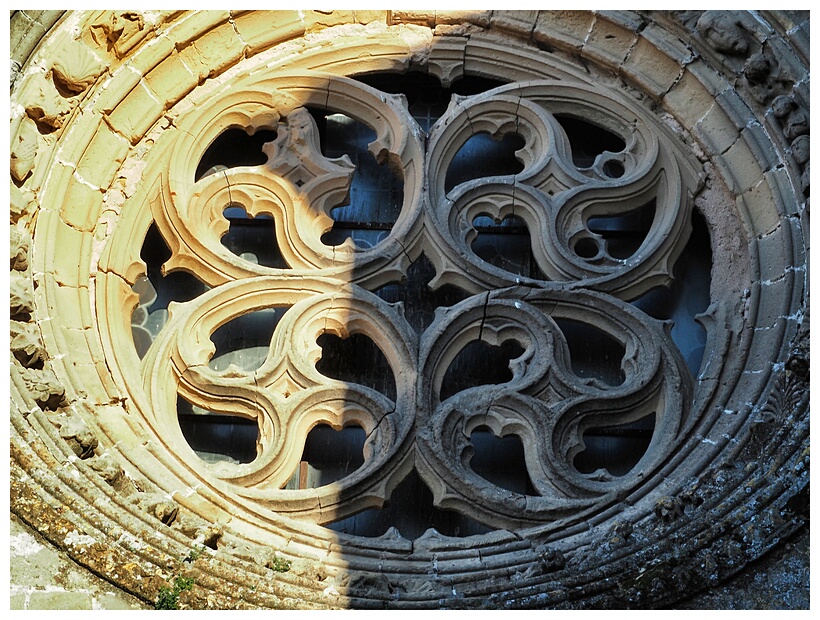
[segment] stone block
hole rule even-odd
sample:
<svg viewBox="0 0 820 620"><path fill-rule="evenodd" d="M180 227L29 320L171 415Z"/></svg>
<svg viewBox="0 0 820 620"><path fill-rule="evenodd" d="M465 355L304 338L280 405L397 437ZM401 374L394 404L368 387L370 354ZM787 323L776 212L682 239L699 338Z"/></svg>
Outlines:
<svg viewBox="0 0 820 620"><path fill-rule="evenodd" d="M89 121L87 125L85 122L79 123L73 123L68 126L65 133L59 143L59 147L56 152L58 161L71 168L75 167L81 160L84 153L94 138L95 128L93 128L95 118L100 123L104 122L102 117L99 113L87 110L82 110L83 121Z"/></svg>
<svg viewBox="0 0 820 620"><path fill-rule="evenodd" d="M62 317L53 317L44 333L44 339L50 350L70 351L70 363L74 365L93 364L94 360L89 349L90 340L95 339L94 334L89 330L67 327L63 322ZM67 322L73 322L72 318L68 318ZM55 343L47 342L53 338ZM51 349L53 344L55 348Z"/></svg>
<svg viewBox="0 0 820 620"><path fill-rule="evenodd" d="M675 83L681 75L682 71L681 63L665 55L654 44L640 36L628 57L621 66L620 71L625 80L657 99L661 98Z"/></svg>
<svg viewBox="0 0 820 620"><path fill-rule="evenodd" d="M241 59L245 46L243 42L238 36L232 25L227 22L211 30L183 48L179 49L180 56L183 61L200 80L218 75Z"/></svg>
<svg viewBox="0 0 820 620"><path fill-rule="evenodd" d="M777 167L777 168L767 171L764 176L772 190L773 194L781 199L775 204L782 215L799 215L802 210L802 199L799 195L799 193L792 183L787 170L785 167Z"/></svg>
<svg viewBox="0 0 820 620"><path fill-rule="evenodd" d="M155 38L150 45L143 46L137 53L132 55L128 63L129 69L144 76L149 73L165 60L168 56L172 54L176 48L174 40L167 37L160 36Z"/></svg>
<svg viewBox="0 0 820 620"><path fill-rule="evenodd" d="M719 105L715 104L698 122L694 128L695 135L700 140L708 154L715 156L719 155L731 147L739 139L740 131Z"/></svg>
<svg viewBox="0 0 820 620"><path fill-rule="evenodd" d="M123 137L111 131L102 121L97 127L92 140L83 154L77 166L77 174L86 181L98 187L107 187L113 179L116 173L127 157L129 144Z"/></svg>
<svg viewBox="0 0 820 620"><path fill-rule="evenodd" d="M303 25L306 32L311 32L320 31L332 26L354 24L367 24L375 22L388 23L388 11L370 10L340 10L324 11L317 10L313 11L304 11L300 21ZM295 36L302 36L298 34Z"/></svg>
<svg viewBox="0 0 820 620"><path fill-rule="evenodd" d="M305 26L297 11L283 11L278 11L269 18L256 11L248 11L234 16L233 20L240 37L248 46L248 55L252 55L282 42L301 37L305 31Z"/></svg>
<svg viewBox="0 0 820 620"><path fill-rule="evenodd" d="M768 282L781 281L784 277L795 272L795 263L799 268L800 260L794 260L795 248L791 219L784 219L774 231L758 239L757 244L757 250L759 269L759 278L761 282Z"/></svg>
<svg viewBox="0 0 820 620"><path fill-rule="evenodd" d="M593 25L595 18L593 14L587 11L541 11L538 16L532 36L538 44L574 52L580 50Z"/></svg>
<svg viewBox="0 0 820 620"><path fill-rule="evenodd" d="M605 20L626 30L636 33L643 24L645 20L638 14L632 11L616 10L606 10L604 11L596 11L596 17Z"/></svg>
<svg viewBox="0 0 820 620"><path fill-rule="evenodd" d="M59 363L54 363L54 372L58 380L65 388L65 397L70 402L85 399L95 404L99 403L104 404L108 403L119 394L117 390L111 390L109 385L102 381L96 365L93 361L91 363L80 363L81 359L85 362L91 359L89 355L82 356L73 354L70 360L63 360Z"/></svg>
<svg viewBox="0 0 820 620"><path fill-rule="evenodd" d="M714 159L715 163L720 170L730 190L736 195L746 192L757 184L763 177L764 172L746 141L740 138L726 152Z"/></svg>
<svg viewBox="0 0 820 620"><path fill-rule="evenodd" d="M741 131L749 125L752 121L756 120L756 115L749 107L744 99L733 89L728 89L720 93L716 98L717 102L734 124L737 129Z"/></svg>
<svg viewBox="0 0 820 620"><path fill-rule="evenodd" d="M694 55L692 51L684 42L670 34L669 31L655 23L649 23L641 32L640 36L647 40L665 55L676 62L681 65L685 65L693 59Z"/></svg>
<svg viewBox="0 0 820 620"><path fill-rule="evenodd" d="M173 23L167 33L168 38L173 41L178 49L186 47L213 29L220 26L230 26L231 12L226 10L210 10L189 12L185 14L184 18Z"/></svg>
<svg viewBox="0 0 820 620"><path fill-rule="evenodd" d="M387 24L388 10L353 10L353 18L356 23L364 24L375 23Z"/></svg>
<svg viewBox="0 0 820 620"><path fill-rule="evenodd" d="M89 329L93 327L92 312L89 302L88 289L84 287L77 288L57 285L53 280L48 280L36 288L34 294L37 306L42 313L44 307L47 317L57 317L64 326L74 329Z"/></svg>
<svg viewBox="0 0 820 620"><path fill-rule="evenodd" d="M91 187L72 176L66 185L63 202L60 207L60 215L63 220L75 229L86 232L92 232L102 210L103 194L100 189Z"/></svg>
<svg viewBox="0 0 820 620"><path fill-rule="evenodd" d="M41 211L38 217L38 235L43 231L52 242L46 253L34 253L34 272L43 271L51 274L59 284L72 287L86 286L88 281L88 268L91 258L91 250L92 236L77 229L63 222L56 213L49 211Z"/></svg>
<svg viewBox="0 0 820 620"><path fill-rule="evenodd" d="M350 10L330 10L326 11L312 10L303 12L303 19L307 33L320 31L326 28L344 24L348 24L354 21L354 11Z"/></svg>
<svg viewBox="0 0 820 620"><path fill-rule="evenodd" d="M142 138L161 116L164 111L164 105L160 101L156 94L152 92L146 82L142 81L114 108L108 118L113 128L120 133L134 145Z"/></svg>
<svg viewBox="0 0 820 620"><path fill-rule="evenodd" d="M142 74L131 70L126 66L122 66L115 71L111 79L101 88L97 99L94 104L94 110L107 114L111 113L137 86L140 82L142 78Z"/></svg>
<svg viewBox="0 0 820 620"><path fill-rule="evenodd" d="M690 71L684 70L682 77L663 98L663 105L668 110L686 127L694 127L709 111L714 105L714 96Z"/></svg>
<svg viewBox="0 0 820 620"><path fill-rule="evenodd" d="M597 16L580 52L582 56L603 64L614 70L623 62L636 39L635 30L629 29Z"/></svg>
<svg viewBox="0 0 820 620"><path fill-rule="evenodd" d="M337 61L337 48L329 46L318 47L304 54L302 58L305 68L321 71L326 70L327 65L333 63L334 71L338 70L343 73L354 73L374 71L404 72L413 57L426 57L432 37L431 31L423 31L419 37L411 39L384 36L379 32L367 37L347 37L345 45L349 59ZM371 50L378 46L379 54L372 57ZM358 54L350 53L350 49L358 48L362 51Z"/></svg>
<svg viewBox="0 0 820 620"><path fill-rule="evenodd" d="M768 181L764 178L761 182L737 198L738 211L745 213L752 226L752 233L755 237L770 233L780 224L782 208L777 207L777 199L773 193Z"/></svg>
<svg viewBox="0 0 820 620"><path fill-rule="evenodd" d="M691 73L703 86L707 91L715 97L731 87L725 78L715 71L716 70L706 63L700 58L696 58L685 66L685 71Z"/></svg>
<svg viewBox="0 0 820 620"><path fill-rule="evenodd" d="M525 38L529 38L535 27L539 12L536 10L502 10L500 11L493 11L490 18L490 23L492 28L506 31Z"/></svg>
<svg viewBox="0 0 820 620"><path fill-rule="evenodd" d="M389 25L406 24L410 24L426 26L432 29L436 24L436 18L435 11L413 10L391 10L389 16Z"/></svg>
<svg viewBox="0 0 820 620"><path fill-rule="evenodd" d="M146 76L146 81L166 108L169 108L179 101L189 93L198 85L200 80L198 75L194 75L182 61L175 49L169 56Z"/></svg>
<svg viewBox="0 0 820 620"><path fill-rule="evenodd" d="M761 169L766 172L780 166L783 162L780 153L772 142L768 135L759 124L754 123L743 129L741 133L741 137L747 144L754 155Z"/></svg>

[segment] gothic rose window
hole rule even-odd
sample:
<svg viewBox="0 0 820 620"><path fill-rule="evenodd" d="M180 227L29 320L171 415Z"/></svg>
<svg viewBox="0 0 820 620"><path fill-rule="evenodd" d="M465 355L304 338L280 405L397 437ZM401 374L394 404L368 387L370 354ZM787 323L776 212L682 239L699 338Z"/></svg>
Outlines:
<svg viewBox="0 0 820 620"><path fill-rule="evenodd" d="M12 346L23 377L53 368L65 392L47 386L27 420L49 419L87 474L106 481L81 492L109 497L106 483L137 522L148 517L165 523L146 546L162 555L201 545L205 558L176 553L182 564L249 576L240 587L255 607L297 600L299 606L553 606L576 599L589 605L666 604L681 597L686 584L668 577L684 548L689 579L719 555L724 576L744 563L724 556L751 513L782 510L767 539L797 523L760 470L797 472L807 431L804 308L803 194L794 193L804 124L798 87L771 112L713 92L701 59L680 60L677 44L655 46L654 29L630 30L617 14L593 14L578 57L572 37L521 42L507 26L457 19L437 31L414 22L324 24L293 39L256 45L249 14L158 14L154 23L120 12L117 22L91 20L76 45L132 60L116 68L53 65L54 95L80 106L60 123L28 106L19 139L30 128L58 171L43 177L43 165L13 172L17 200L39 183L32 284L37 306L20 306L15 321L34 316L43 330L43 354ZM206 51L215 39L185 34L196 16L242 50L230 63ZM608 52L627 32L632 45L614 69ZM213 607L235 600L221 582L206 587L226 598ZM766 159L776 148L792 157L777 167ZM103 178L101 152L117 151ZM135 567L160 562L147 550ZM68 262L47 242L61 238ZM664 578L648 570L656 554ZM68 145L83 143L73 164ZM51 323L71 313L77 324Z"/></svg>

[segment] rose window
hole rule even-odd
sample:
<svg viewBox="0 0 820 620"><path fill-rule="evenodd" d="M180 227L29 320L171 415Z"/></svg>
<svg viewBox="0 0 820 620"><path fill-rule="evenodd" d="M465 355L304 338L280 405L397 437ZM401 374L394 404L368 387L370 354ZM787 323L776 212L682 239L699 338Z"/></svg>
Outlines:
<svg viewBox="0 0 820 620"><path fill-rule="evenodd" d="M230 63L197 56L181 30L189 18L169 14L150 26L163 36L138 34L126 13L114 27L92 26L87 39L135 61L109 78L123 81L129 69L145 91L128 90L129 104L107 100L101 77L72 92L75 67L53 69L59 96L92 89L97 97L42 139L60 141L52 157L62 177L15 172L18 195L32 179L41 184L38 201L65 193L64 207L39 207L32 277L37 304L11 318L38 317L47 351L32 357L22 345L14 352L28 389L48 360L66 388L28 398L61 438L82 446L71 458L113 488L128 519L100 513L149 539L134 566L161 565L166 553L200 567L222 607L236 597L217 575L238 575L250 606L492 606L552 606L576 599L591 605L662 603L680 599L682 586L646 572L657 555L669 571L683 547L693 576L744 524L742 487L761 512L790 500L766 497L759 467L798 467L799 450L759 448L760 425L805 406L801 236L800 211L784 178L759 163L769 148L749 124L724 145L724 104L683 68L661 94L653 90L666 74L641 69L621 80L587 40L592 69L570 53L538 50L511 38L499 47L493 36L436 35L420 24L344 24L305 34L301 56L285 41L254 45L248 21L231 17L226 35L240 32L244 52ZM90 149L116 144L109 181L89 162L67 165L69 132ZM166 41L177 41L159 67L200 77L179 83L145 66ZM799 446L802 421L776 435L782 446ZM48 323L78 306L77 326ZM292 568L271 577L274 555ZM203 559L180 552L193 543L207 552ZM30 125L42 134L50 117L39 115ZM63 240L57 249L46 243L46 232ZM149 122L140 109L162 108Z"/></svg>

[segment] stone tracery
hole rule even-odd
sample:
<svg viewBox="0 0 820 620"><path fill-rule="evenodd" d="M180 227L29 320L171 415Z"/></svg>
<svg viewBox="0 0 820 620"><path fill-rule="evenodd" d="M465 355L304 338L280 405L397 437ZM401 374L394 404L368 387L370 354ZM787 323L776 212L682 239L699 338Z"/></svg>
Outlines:
<svg viewBox="0 0 820 620"><path fill-rule="evenodd" d="M750 332L737 308L743 304L777 321L765 290L752 286L752 301L743 302L731 294L746 282L741 274L703 315L711 350L694 380L661 326L627 303L666 283L688 237L693 197L703 189L689 146L673 138L647 110L615 93L601 94L572 62L557 57L516 71L521 82L455 101L426 140L401 99L337 74L357 73L342 39L331 50L309 52L293 63L284 47L237 60L237 70L214 65L205 88L167 94L168 108L154 126L137 117L137 91L128 91L132 107L100 99L103 116L91 144L119 146L110 174L122 163L119 185L91 175L90 160L67 166L62 132L80 134L86 116L70 117L65 107L96 85L98 63L63 63L53 69L64 95L49 104L47 88L35 84L27 114L43 135L59 140L58 171L45 177L44 158L52 156L48 139L27 136L28 118L20 124L20 144L37 142L37 148L17 149L11 172L21 195L41 185L44 198L68 183L67 202L55 211L42 208L35 233L36 304L19 303L17 312L42 318L79 298L82 324L54 329L42 322L44 379L53 365L69 391L27 389L46 412L69 403L102 444L99 450L86 441L80 459L115 454L127 471L175 498L185 512L208 521L231 520L227 539L264 540L295 558L312 557L335 539L325 529L294 524L293 517L323 524L381 504L415 465L439 504L476 517L497 531L464 544L431 534L416 542L420 555L409 561L402 541L346 539L328 566L346 563L361 574L375 573L370 554L389 554L377 572L399 581L407 563L435 562L437 545L454 556L453 583L470 591L469 564L482 549L502 559L501 572L523 561L548 572L564 568L565 555L584 562L575 529L607 523L622 501L637 525L667 488L685 485L675 470L694 475L745 427L748 411L730 420L714 411L740 412L742 397L720 386L737 382L757 394L756 374L773 372L754 356L759 331ZM402 212L383 242L368 248L349 242L331 247L320 240L333 224L328 212L343 200L353 168L348 161L321 156L308 106L344 113L368 125L378 135L369 151L404 181ZM170 317L141 362L129 326L139 294L130 288L145 274L137 243L154 220L172 254L163 269L195 273L211 290L170 310ZM191 453L174 418L178 394L200 408L257 419L260 431L257 460L245 465L204 465ZM313 424L361 426L366 434L364 465L335 485L299 491L280 490L296 466L306 433ZM322 333L367 335L385 355L396 381L396 402L371 389L321 376L315 367ZM582 474L572 465L589 427L631 422L654 414L651 444L632 475ZM279 322L265 360L253 373L208 368L214 330L248 311L291 306ZM453 284L474 295L438 314L420 338L397 307L373 292L402 277L422 254L435 265L434 285ZM506 494L467 467L469 434L479 428L524 438L525 461L538 495ZM524 221L542 278L521 278L478 258L472 249L476 216L499 220L514 215ZM447 166L471 134L520 135L521 174L473 180L444 191ZM459 351L474 340L518 343L524 351L509 364L513 379L500 385L474 386L439 401L444 373ZM559 318L595 325L624 349L620 385L576 376ZM199 155L227 127L278 132L265 165L224 170L194 181ZM222 211L240 205L250 217L271 216L287 269L274 269L237 257L219 242L228 225ZM627 258L614 256L589 220L616 216L654 203L654 217L639 248ZM736 163L746 142L734 142L729 152L708 151L738 197L746 234L765 232L778 217L762 207L743 211L754 198L748 172ZM601 154L588 166L576 166L560 116L569 114L621 137L624 149ZM142 16L128 13L91 28L119 58L146 36ZM511 46L501 60L489 59L495 42L472 38L471 72L489 74L535 52ZM404 69L408 56L389 56L408 36L427 33L403 27L368 34L385 46L370 69ZM466 71L440 39L428 44L427 70L450 78ZM77 248L79 271L53 257L43 243L49 233ZM79 350L69 366L54 355L84 329L92 355ZM798 260L782 255L763 263L766 270L793 278ZM92 185L106 190L86 216L75 206ZM103 389L72 378L79 365L93 368ZM727 234L732 226L701 205L716 236ZM378 602L390 593L350 586L350 596ZM720 366L730 342L752 361ZM186 20L168 13L150 27L175 29ZM505 529L528 541L530 552L515 548ZM22 344L23 366L35 363ZM237 19L231 27L242 31L249 22ZM713 200L735 209L734 198ZM670 106L681 121L690 113Z"/></svg>

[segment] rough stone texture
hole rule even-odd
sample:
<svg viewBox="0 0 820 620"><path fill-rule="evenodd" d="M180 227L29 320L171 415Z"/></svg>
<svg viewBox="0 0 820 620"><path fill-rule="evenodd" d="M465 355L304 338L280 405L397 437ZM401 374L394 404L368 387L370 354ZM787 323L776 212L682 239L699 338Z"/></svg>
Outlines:
<svg viewBox="0 0 820 620"><path fill-rule="evenodd" d="M15 610L114 610L147 609L151 607L101 579L73 561L46 541L34 530L28 527L12 513L9 530L10 560L10 609Z"/></svg>
<svg viewBox="0 0 820 620"><path fill-rule="evenodd" d="M95 573L142 600L187 608L586 608L681 607L698 591L697 606L795 608L807 606L808 440L808 13L724 12L285 12L17 12L12 14L11 288L11 509L34 530L13 532L12 606L19 608L109 608L133 603L94 584ZM624 346L624 389L616 394L618 424L651 413L657 419L640 476L582 475L571 463L585 427L597 425L612 392L597 379L582 380L571 371L560 330L547 317L585 321ZM302 105L350 113L377 133L369 152L403 179L404 204L385 241L367 248L323 243L330 212L349 192L351 161L321 154L318 127ZM693 207L710 230L714 265L710 304L698 318L707 331L707 359L691 378L661 325L625 302L667 283L688 236ZM432 528L411 541L392 528L381 538L340 538L321 525L379 504L413 468L433 492L435 505L470 515L493 531L470 538L444 536ZM456 100L429 137L413 131L402 97L372 91L344 74L417 68L448 82L466 74L527 82ZM318 421L336 428L355 423L372 437L364 466L335 485L283 493L309 425ZM257 460L249 466L203 464L181 435L174 405L178 394L206 411L225 411L260 420ZM298 304L275 334L277 358L257 372L209 369L214 330L247 311ZM524 439L538 494L511 492L476 476L457 455L477 425ZM387 355L397 384L392 398L320 375L317 339L364 333ZM514 132L524 137L524 173L489 183L474 179L445 191L444 172L470 134ZM419 337L401 305L387 303L370 292L406 276L422 254L434 263L435 281L469 293L455 309L440 309ZM530 353L511 362L512 379L439 400L445 367L469 340L496 346L512 338ZM210 290L149 322L140 247L152 222L171 249L163 269L195 273ZM478 258L466 240L477 214L500 220L524 217L541 277L523 278ZM220 209L229 203L272 218L288 270L267 269L219 244L228 224ZM224 170L194 181L195 158L227 127L277 131L263 167ZM657 201L648 237L628 260L615 260L587 220L649 198ZM629 140L622 153L603 154L581 173L558 135L560 114L571 114ZM156 340L138 356L132 332ZM34 559L51 569L28 573Z"/></svg>
<svg viewBox="0 0 820 620"><path fill-rule="evenodd" d="M809 549L810 537L809 528L806 527L760 560L749 566L740 574L728 582L675 605L675 609L702 610L706 609L759 610L793 610L810 608L810 556Z"/></svg>

